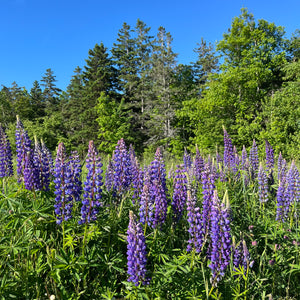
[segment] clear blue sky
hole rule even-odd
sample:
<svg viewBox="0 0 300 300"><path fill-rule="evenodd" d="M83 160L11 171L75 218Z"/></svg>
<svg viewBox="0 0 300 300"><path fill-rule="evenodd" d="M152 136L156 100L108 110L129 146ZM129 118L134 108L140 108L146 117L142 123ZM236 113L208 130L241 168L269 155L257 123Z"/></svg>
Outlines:
<svg viewBox="0 0 300 300"><path fill-rule="evenodd" d="M0 8L1 14L0 23L1 27L0 62L0 85L11 86L12 82L16 81L18 85L30 89L34 80L40 80L47 68L51 68L56 76L58 87L62 89L66 88L76 66L85 66L85 60L88 56L88 50L93 48L96 43L103 42L106 47L110 49L116 40L118 32L124 22L134 27L138 18L145 22L152 30L152 34L156 34L158 26L163 26L170 32L173 38L173 49L178 55L178 63L188 63L195 60L193 50L201 40L201 37L210 42L214 43L222 38L223 33L227 31L233 18L239 15L241 7L247 7L249 12L253 13L256 20L263 19L285 27L288 38L300 25L300 0L246 0L242 1L234 0L126 0L32 0L0 0Z"/></svg>

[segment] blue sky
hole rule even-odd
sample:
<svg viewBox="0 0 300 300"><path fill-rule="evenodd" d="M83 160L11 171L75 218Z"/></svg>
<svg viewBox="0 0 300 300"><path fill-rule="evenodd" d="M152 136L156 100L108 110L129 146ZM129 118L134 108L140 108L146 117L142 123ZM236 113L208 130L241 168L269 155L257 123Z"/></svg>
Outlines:
<svg viewBox="0 0 300 300"><path fill-rule="evenodd" d="M195 60L193 50L201 40L201 37L212 43L222 39L222 35L230 28L231 22L234 17L240 15L241 7L247 7L249 12L253 13L256 20L263 19L285 27L288 38L300 25L300 0L246 0L242 1L234 0L147 0L116 0L112 1L94 0L0 0L1 17L0 22L1 29L0 60L0 85L11 86L12 82L16 81L18 85L30 89L34 80L40 80L47 68L52 68L57 80L57 86L62 89L66 88L76 66L84 66L88 55L88 50L93 48L96 43L103 42L106 47L110 49L116 40L118 32L124 22L134 27L138 18L145 22L152 30L155 35L159 26L164 26L172 35L174 52L178 53L178 63L188 63Z"/></svg>

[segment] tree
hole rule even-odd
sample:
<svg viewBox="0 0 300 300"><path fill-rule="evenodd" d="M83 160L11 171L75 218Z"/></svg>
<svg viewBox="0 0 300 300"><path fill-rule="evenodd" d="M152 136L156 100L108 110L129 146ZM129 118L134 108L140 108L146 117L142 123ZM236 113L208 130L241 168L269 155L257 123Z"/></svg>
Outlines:
<svg viewBox="0 0 300 300"><path fill-rule="evenodd" d="M55 83L57 80L55 79L56 77L51 69L52 68L47 68L45 74L41 80L41 86L44 87L43 94L44 99L46 106L46 111L48 115L51 115L54 111L58 111L59 107L58 108L59 100L59 96L61 92L62 91L58 88L57 88Z"/></svg>
<svg viewBox="0 0 300 300"><path fill-rule="evenodd" d="M30 91L30 100L32 107L32 114L33 112L32 118L35 119L41 118L45 116L46 115L45 110L45 104L42 90L38 81L36 79L33 83L33 86Z"/></svg>

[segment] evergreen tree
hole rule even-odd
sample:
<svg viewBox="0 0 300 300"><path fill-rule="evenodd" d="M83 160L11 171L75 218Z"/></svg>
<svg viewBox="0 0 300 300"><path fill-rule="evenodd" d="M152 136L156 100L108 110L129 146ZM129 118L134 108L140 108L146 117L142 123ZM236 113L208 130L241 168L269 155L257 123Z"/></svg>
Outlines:
<svg viewBox="0 0 300 300"><path fill-rule="evenodd" d="M32 111L33 115L32 118L35 119L41 118L45 116L45 104L42 90L38 81L36 79L33 83L33 86L30 91L30 100L32 107Z"/></svg>
<svg viewBox="0 0 300 300"><path fill-rule="evenodd" d="M50 115L54 112L59 110L59 96L61 92L62 91L58 88L57 88L55 83L57 80L55 79L56 77L51 69L52 68L47 68L45 74L41 80L41 86L44 87L43 94L44 99L46 106L46 111L48 115Z"/></svg>

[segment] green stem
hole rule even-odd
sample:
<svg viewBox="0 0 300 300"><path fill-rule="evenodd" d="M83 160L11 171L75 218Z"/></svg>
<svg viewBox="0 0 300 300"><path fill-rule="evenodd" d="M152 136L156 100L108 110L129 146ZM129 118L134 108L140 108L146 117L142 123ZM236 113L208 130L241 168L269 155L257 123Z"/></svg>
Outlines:
<svg viewBox="0 0 300 300"><path fill-rule="evenodd" d="M82 250L82 256L84 259L85 253L85 247L87 239L87 223L85 223L85 227L84 236Z"/></svg>
<svg viewBox="0 0 300 300"><path fill-rule="evenodd" d="M63 239L63 250L65 250L65 227L64 220L62 221L62 225Z"/></svg>

